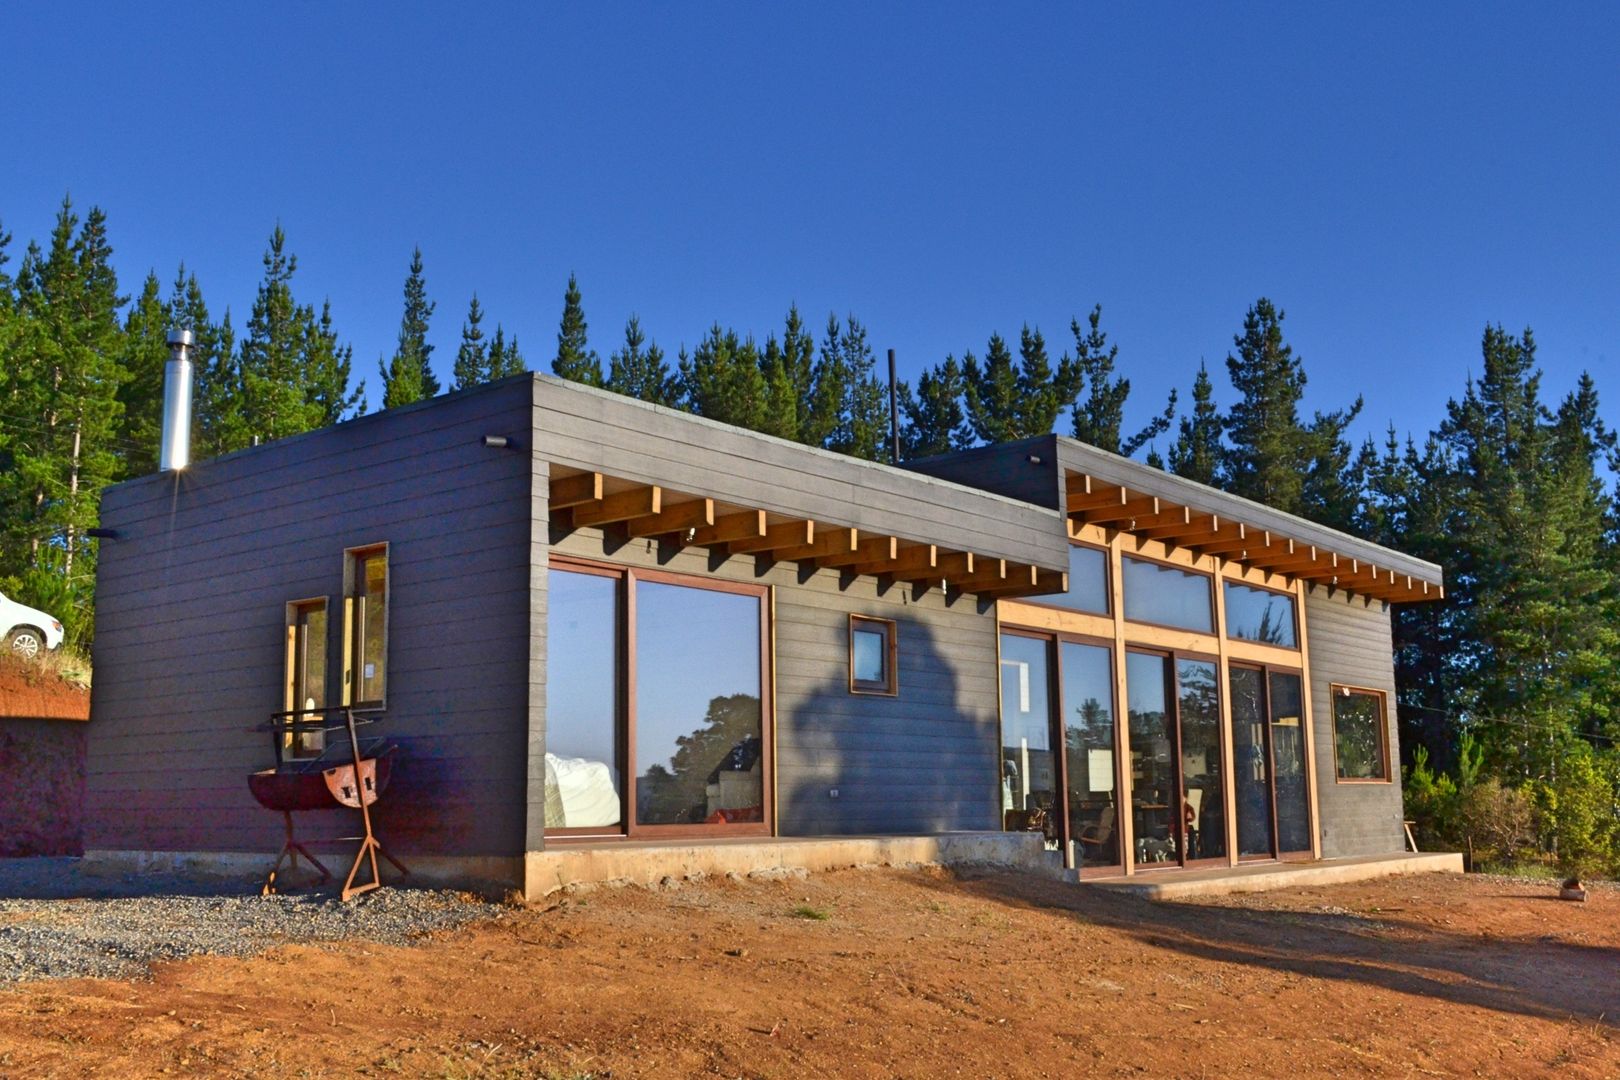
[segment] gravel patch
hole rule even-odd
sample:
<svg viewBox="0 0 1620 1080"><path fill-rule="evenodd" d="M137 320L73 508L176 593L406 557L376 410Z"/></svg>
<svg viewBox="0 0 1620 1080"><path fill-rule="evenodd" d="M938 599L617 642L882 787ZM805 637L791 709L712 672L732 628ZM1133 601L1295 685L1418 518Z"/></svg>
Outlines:
<svg viewBox="0 0 1620 1080"><path fill-rule="evenodd" d="M512 909L460 892L389 887L341 903L334 888L266 897L258 896L259 881L216 879L189 880L169 875L103 876L84 873L74 860L6 860L0 863L0 988L40 979L92 977L125 979L147 977L152 962L200 955L249 956L280 945L362 940L407 946L425 934L501 917Z"/></svg>

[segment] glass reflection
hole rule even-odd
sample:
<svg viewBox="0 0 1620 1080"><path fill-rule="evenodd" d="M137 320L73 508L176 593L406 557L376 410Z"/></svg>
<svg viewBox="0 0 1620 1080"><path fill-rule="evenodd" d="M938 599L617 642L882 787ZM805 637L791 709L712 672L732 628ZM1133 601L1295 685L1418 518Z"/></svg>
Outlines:
<svg viewBox="0 0 1620 1080"><path fill-rule="evenodd" d="M763 821L762 736L761 606L758 597L640 580L636 583L635 669L636 702L635 759L637 763L636 822L642 826Z"/></svg>
<svg viewBox="0 0 1620 1080"><path fill-rule="evenodd" d="M1111 653L1103 647L1066 641L1059 643L1064 706L1064 738L1067 763L1070 833L1077 842L1082 866L1112 866L1120 863L1114 757L1115 743Z"/></svg>
<svg viewBox="0 0 1620 1080"><path fill-rule="evenodd" d="M1006 633L1001 636L1002 798L1004 829L1010 831L1040 831L1046 835L1049 845L1055 844L1057 834L1053 817L1057 786L1055 757L1051 743L1052 724L1048 648L1047 641Z"/></svg>
<svg viewBox="0 0 1620 1080"><path fill-rule="evenodd" d="M1179 861L1180 836L1177 820L1171 815L1180 803L1175 771L1173 718L1168 707L1167 685L1170 661L1166 657L1132 652L1127 654L1127 702L1132 778L1132 820L1135 843L1134 860L1139 864L1174 863Z"/></svg>
<svg viewBox="0 0 1620 1080"><path fill-rule="evenodd" d="M1233 727L1236 808L1239 856L1268 856L1273 854L1273 842L1270 754L1266 745L1266 708L1263 673L1259 669L1234 666L1229 672Z"/></svg>
<svg viewBox="0 0 1620 1080"><path fill-rule="evenodd" d="M1286 595L1233 582L1225 582L1226 633L1228 637L1291 648L1297 647L1293 599Z"/></svg>
<svg viewBox="0 0 1620 1080"><path fill-rule="evenodd" d="M1184 795L1182 810L1186 835L1186 858L1191 859L1221 858L1226 854L1222 769L1220 710L1216 665L1210 662L1184 659L1177 662L1178 698Z"/></svg>
<svg viewBox="0 0 1620 1080"><path fill-rule="evenodd" d="M1278 847L1280 852L1310 851L1311 845L1309 804L1302 712L1301 680L1299 675L1273 672L1269 676L1270 699L1270 727L1275 780Z"/></svg>
<svg viewBox="0 0 1620 1080"><path fill-rule="evenodd" d="M618 735L618 579L554 569L550 575L547 621L548 674L546 687L545 822L547 828L605 828L619 825L622 817L622 771Z"/></svg>
<svg viewBox="0 0 1620 1080"><path fill-rule="evenodd" d="M1156 563L1125 557L1122 561L1125 616L1128 620L1213 633L1213 609L1211 599L1211 579L1207 576Z"/></svg>

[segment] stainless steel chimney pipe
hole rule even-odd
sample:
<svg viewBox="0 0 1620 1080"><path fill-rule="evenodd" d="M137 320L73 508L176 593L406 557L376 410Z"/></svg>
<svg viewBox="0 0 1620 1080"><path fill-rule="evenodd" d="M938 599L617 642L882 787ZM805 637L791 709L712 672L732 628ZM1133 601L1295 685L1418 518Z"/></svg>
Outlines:
<svg viewBox="0 0 1620 1080"><path fill-rule="evenodd" d="M194 338L191 329L170 330L166 338L172 355L166 363L159 470L165 472L185 468L189 465L191 440L193 368L190 352Z"/></svg>

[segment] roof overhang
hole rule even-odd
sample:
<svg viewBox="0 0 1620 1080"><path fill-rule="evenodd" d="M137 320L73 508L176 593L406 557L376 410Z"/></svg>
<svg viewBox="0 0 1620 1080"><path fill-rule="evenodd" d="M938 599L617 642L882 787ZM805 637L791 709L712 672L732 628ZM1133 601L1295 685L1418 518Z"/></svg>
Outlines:
<svg viewBox="0 0 1620 1080"><path fill-rule="evenodd" d="M649 538L666 545L702 547L726 557L747 556L769 563L784 562L990 599L1054 593L1067 589L1067 539L1062 513L906 470L819 450L540 375L535 381L535 456L548 464L548 516L554 533L595 526L629 538Z"/></svg>

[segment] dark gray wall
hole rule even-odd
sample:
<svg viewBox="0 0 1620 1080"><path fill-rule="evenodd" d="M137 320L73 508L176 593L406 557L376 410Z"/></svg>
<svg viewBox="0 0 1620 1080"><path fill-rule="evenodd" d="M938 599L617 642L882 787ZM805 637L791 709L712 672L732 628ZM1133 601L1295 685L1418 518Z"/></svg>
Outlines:
<svg viewBox="0 0 1620 1080"><path fill-rule="evenodd" d="M995 828L999 731L996 673L996 631L993 610L968 597L947 605L937 588L924 593L898 585L880 596L874 578L852 578L828 569L804 576L793 563L765 567L752 556L715 560L702 548L679 551L605 539L601 531L588 528L557 539L552 551L625 565L775 586L777 803L782 835L913 833ZM892 619L897 623L899 696L852 695L848 689L848 616L853 613Z"/></svg>
<svg viewBox="0 0 1620 1080"><path fill-rule="evenodd" d="M103 496L102 523L120 536L101 547L94 687L87 758L86 849L276 851L283 823L250 798L245 775L274 763L269 736L245 730L282 706L285 602L326 595L332 613L330 702L337 704L344 548L390 542L389 684L386 722L374 728L404 745L394 781L377 814L380 833L399 854L512 855L523 851L530 654L532 462L528 452L484 448L483 433L528 438L532 413L529 382L517 380L370 417L109 489ZM300 830L353 835L350 814L303 815Z"/></svg>
<svg viewBox="0 0 1620 1080"><path fill-rule="evenodd" d="M1060 476L1056 436L1047 435L908 462L906 468L953 482L981 489L1050 509L1064 509L1064 483Z"/></svg>
<svg viewBox="0 0 1620 1080"><path fill-rule="evenodd" d="M1402 826L1403 803L1398 777L1399 749L1395 718L1392 631L1389 610L1377 600L1367 605L1341 591L1331 598L1324 587L1313 587L1305 603L1323 857L1332 857L1399 852L1405 847ZM1336 778L1330 688L1333 683L1385 691L1391 767L1395 774L1390 783L1339 783Z"/></svg>

